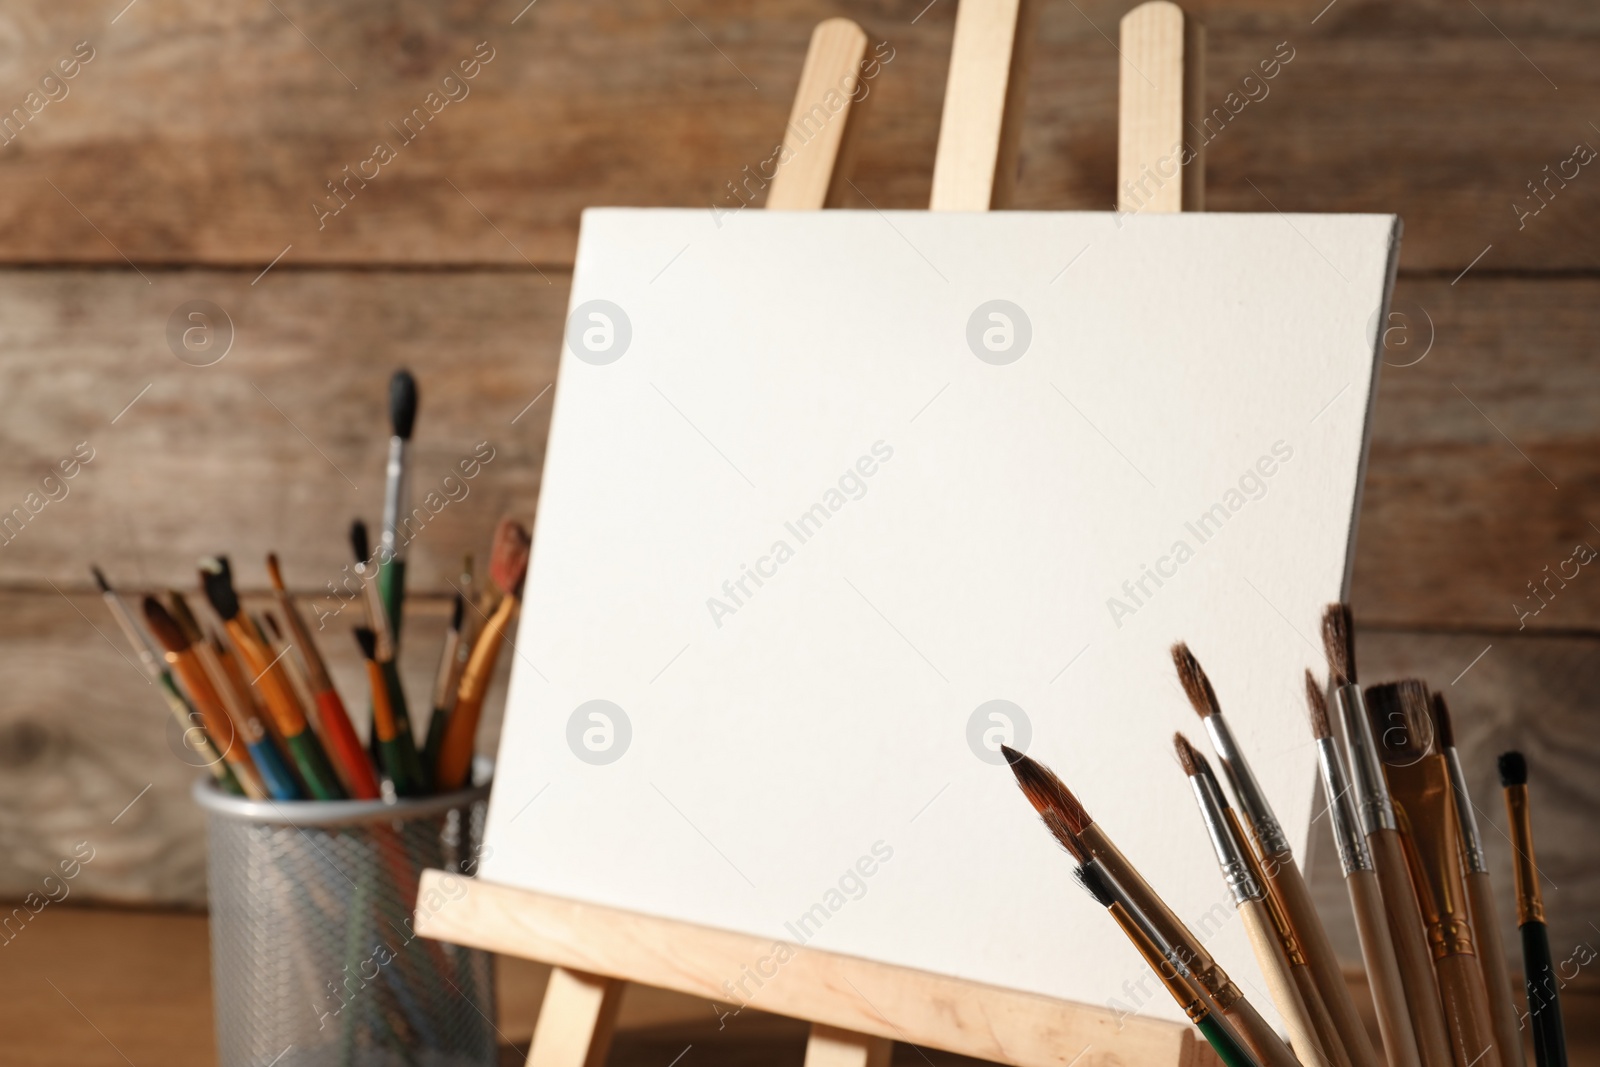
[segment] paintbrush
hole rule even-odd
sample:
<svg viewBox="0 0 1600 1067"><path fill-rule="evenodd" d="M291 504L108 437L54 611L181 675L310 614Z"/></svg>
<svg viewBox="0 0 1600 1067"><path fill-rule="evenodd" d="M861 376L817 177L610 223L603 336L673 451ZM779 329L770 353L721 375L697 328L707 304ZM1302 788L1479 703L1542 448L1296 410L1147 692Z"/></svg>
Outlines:
<svg viewBox="0 0 1600 1067"><path fill-rule="evenodd" d="M285 622L303 656L306 681L320 715L329 755L341 780L351 797L357 799L376 799L381 795L377 778L312 636L287 589L276 554L270 552L266 558L268 575Z"/></svg>
<svg viewBox="0 0 1600 1067"><path fill-rule="evenodd" d="M1352 624L1348 604L1330 604L1323 616L1322 636L1348 753L1356 808L1376 869L1389 930L1405 993L1405 1005L1390 1008L1410 1015L1422 1067L1452 1067L1449 1039L1433 970L1431 952L1416 901L1395 810L1384 775L1376 738L1356 676Z"/></svg>
<svg viewBox="0 0 1600 1067"><path fill-rule="evenodd" d="M439 748L442 743L447 719L455 703L461 671L465 664L462 654L465 599L459 591L454 598L451 622L446 632L433 692L432 709L422 758L425 766L436 766Z"/></svg>
<svg viewBox="0 0 1600 1067"><path fill-rule="evenodd" d="M1271 996L1288 1030L1293 1051L1304 1065L1331 1064L1336 1038L1322 1006L1311 983L1303 955L1285 916L1274 904L1240 830L1241 826L1204 756L1180 733L1174 735L1174 748L1179 763L1187 777L1225 881L1250 940L1254 954Z"/></svg>
<svg viewBox="0 0 1600 1067"><path fill-rule="evenodd" d="M415 749L402 741L397 726L398 715L391 702L385 673L378 659L378 637L370 628L358 627L354 632L366 666L373 707L373 731L385 775L389 778L397 795L403 797L420 795L426 791Z"/></svg>
<svg viewBox="0 0 1600 1067"><path fill-rule="evenodd" d="M1567 1057L1557 978L1550 949L1533 840L1527 766L1522 752L1510 751L1499 756L1498 769L1505 794L1513 856L1518 921L1523 950L1525 984L1537 1067L1566 1067Z"/></svg>
<svg viewBox="0 0 1600 1067"><path fill-rule="evenodd" d="M180 729L183 743L190 746L225 790L236 795L246 795L244 789L205 730L193 728L203 725L203 718L179 690L172 673L164 664L163 658L98 566L91 566L91 571L104 601L139 661L140 666L150 682L157 686Z"/></svg>
<svg viewBox="0 0 1600 1067"><path fill-rule="evenodd" d="M531 540L527 530L514 520L505 517L497 526L491 552L490 577L503 594L502 600L479 634L466 667L462 673L454 706L446 719L434 776L436 788L442 792L460 789L468 784L477 728L483 701L492 677L501 642L509 639L503 633L517 610L528 565Z"/></svg>
<svg viewBox="0 0 1600 1067"><path fill-rule="evenodd" d="M1083 863L1073 869L1075 879L1113 918L1194 1025L1198 1028L1226 1067L1259 1067L1258 1062L1243 1045L1218 1011L1214 1012L1198 986L1179 965L1166 956L1157 938L1134 908L1122 899L1113 881L1105 877L1094 863Z"/></svg>
<svg viewBox="0 0 1600 1067"><path fill-rule="evenodd" d="M1450 713L1442 693L1433 693L1431 707L1436 738L1449 775L1460 840L1466 901L1477 943L1479 961L1487 993L1492 1029L1503 1067L1524 1067L1525 1056L1512 990L1512 981L1496 914L1487 861L1454 736Z"/></svg>
<svg viewBox="0 0 1600 1067"><path fill-rule="evenodd" d="M1186 644L1179 642L1171 650L1179 680L1194 710L1200 717L1251 834L1268 881L1266 888L1287 920L1302 948L1317 994L1333 1023L1333 1032L1324 1036L1329 1057L1336 1063L1347 1061L1355 1067L1378 1067L1377 1060L1338 963L1338 957L1328 937L1284 831L1227 722L1211 682Z"/></svg>
<svg viewBox="0 0 1600 1067"><path fill-rule="evenodd" d="M409 538L401 540L400 527L409 509L409 446L418 405L418 393L415 380L407 370L402 369L395 372L390 381L389 400L392 431L386 469L386 488L381 537L378 579L379 590L387 614L392 643L397 650L401 631L406 569L405 555Z"/></svg>
<svg viewBox="0 0 1600 1067"><path fill-rule="evenodd" d="M1433 733L1427 686L1415 679L1369 687L1364 693L1390 792L1401 816L1404 833L1411 846L1414 888L1428 937L1445 1020L1457 1066L1500 1067L1501 1062L1492 1029L1486 992L1471 930L1461 873L1458 827L1449 774L1442 756L1431 750Z"/></svg>
<svg viewBox="0 0 1600 1067"><path fill-rule="evenodd" d="M1168 956L1183 965L1265 1067L1299 1067L1289 1048L1241 992L1210 953L1126 859L1059 778L1047 768L1006 745L1001 748L1023 792L1052 834L1085 862L1093 861L1126 895L1134 910L1144 916L1169 950Z"/></svg>
<svg viewBox="0 0 1600 1067"><path fill-rule="evenodd" d="M259 685L270 714L277 724L286 749L309 793L316 800L345 799L345 793L331 767L321 744L310 730L303 710L277 660L272 657L265 641L242 611L233 585L231 568L224 556L202 561L200 576L204 592L248 668L256 677L252 684Z"/></svg>
<svg viewBox="0 0 1600 1067"><path fill-rule="evenodd" d="M405 750L415 753L415 745L407 701L398 671L396 660L397 649L387 609L379 593L376 568L366 557L368 543L365 523L358 519L352 522L350 536L352 549L356 556L355 572L362 580L366 596L368 627L373 631L375 640L375 660L385 680L385 687L394 718L397 743ZM415 794L429 791L430 769L422 765L419 757L415 757L418 770L407 778ZM376 734L370 743L376 757ZM407 756L408 764L413 757Z"/></svg>
<svg viewBox="0 0 1600 1067"><path fill-rule="evenodd" d="M165 662L180 679L193 700L206 732L216 745L241 786L245 795L254 800L264 799L268 794L245 745L236 743L240 736L220 697L191 648L191 642L184 630L161 603L154 596L145 596L142 606L149 630L164 651Z"/></svg>
<svg viewBox="0 0 1600 1067"><path fill-rule="evenodd" d="M1420 1067L1415 1033L1406 1007L1404 988L1384 912L1384 905L1370 849L1355 816L1347 773L1332 734L1325 694L1308 669L1305 678L1311 728L1316 744L1334 839L1355 919L1365 967L1389 1067Z"/></svg>

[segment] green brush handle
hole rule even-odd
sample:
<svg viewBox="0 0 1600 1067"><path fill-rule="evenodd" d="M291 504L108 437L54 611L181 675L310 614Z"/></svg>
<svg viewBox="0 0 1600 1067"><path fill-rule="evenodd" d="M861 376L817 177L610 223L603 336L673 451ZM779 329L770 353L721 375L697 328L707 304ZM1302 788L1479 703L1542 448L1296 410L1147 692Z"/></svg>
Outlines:
<svg viewBox="0 0 1600 1067"><path fill-rule="evenodd" d="M171 672L164 669L157 680L173 714L186 733L192 729L200 730L200 743L195 749L206 759L208 769L223 789L232 795L245 796L244 791L236 776L226 763L212 740L204 730L202 718L182 694Z"/></svg>
<svg viewBox="0 0 1600 1067"><path fill-rule="evenodd" d="M1519 927L1523 946L1525 985L1537 1067L1568 1067L1564 1031L1558 992L1559 985L1550 950L1546 925L1542 922L1528 922Z"/></svg>
<svg viewBox="0 0 1600 1067"><path fill-rule="evenodd" d="M1224 1024L1220 1022L1215 1014L1207 1014L1195 1024L1226 1067L1259 1067L1255 1058L1236 1041Z"/></svg>
<svg viewBox="0 0 1600 1067"><path fill-rule="evenodd" d="M310 730L306 729L294 736L285 738L292 759L313 798L317 800L346 800L346 795L333 770L319 741Z"/></svg>
<svg viewBox="0 0 1600 1067"><path fill-rule="evenodd" d="M396 735L392 743L398 746L398 756L413 791L409 792L402 789L399 781L395 780L396 792L403 796L421 795L430 791L429 775L425 771L414 743L409 714L395 661L391 660L381 666L395 721Z"/></svg>
<svg viewBox="0 0 1600 1067"><path fill-rule="evenodd" d="M397 655L400 641L402 606L404 598L406 566L405 559L393 559L386 563L380 563L377 577L380 598L387 614L395 652Z"/></svg>

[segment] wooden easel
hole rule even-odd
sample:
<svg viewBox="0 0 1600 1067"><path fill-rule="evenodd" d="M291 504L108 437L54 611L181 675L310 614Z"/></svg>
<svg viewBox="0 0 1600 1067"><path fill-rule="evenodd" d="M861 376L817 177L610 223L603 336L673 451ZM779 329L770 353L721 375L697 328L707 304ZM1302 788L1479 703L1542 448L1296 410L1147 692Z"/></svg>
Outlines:
<svg viewBox="0 0 1600 1067"><path fill-rule="evenodd" d="M811 1022L805 1067L887 1067L893 1040L925 1045L1016 1067L1208 1067L1219 1062L1190 1026L1137 1017L1121 1019L1101 1008L797 946L753 1000L761 1010ZM626 981L727 1003L723 982L771 954L773 942L765 939L427 871L419 884L419 901L441 892L450 906L418 911L415 930L426 937L551 964L553 969L534 1032L528 1067L602 1067ZM929 209L978 212L1008 206L1014 184L1033 4L1039 0L963 0L958 10ZM1203 160L1174 167L1169 160L1195 128L1203 74L1203 30L1168 0L1149 0L1121 20L1118 210L1159 212L1200 209L1203 195ZM825 96L859 75L868 37L853 21L832 18L818 25L812 36L784 141L791 155L774 176L767 209L810 210L840 203L858 104L850 101L817 131L803 122ZM446 894L441 878L458 883Z"/></svg>

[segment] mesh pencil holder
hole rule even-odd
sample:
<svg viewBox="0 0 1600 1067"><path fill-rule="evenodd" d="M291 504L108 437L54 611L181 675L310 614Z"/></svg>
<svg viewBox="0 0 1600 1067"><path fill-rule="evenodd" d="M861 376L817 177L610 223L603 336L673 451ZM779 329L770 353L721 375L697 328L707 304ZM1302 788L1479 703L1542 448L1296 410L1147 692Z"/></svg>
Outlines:
<svg viewBox="0 0 1600 1067"><path fill-rule="evenodd" d="M209 778L196 783L193 796L207 813L212 977L219 1059L222 1067L413 1065L417 1067L474 1067L496 1063L494 979L489 954L422 938L413 933L413 910L449 908L459 896L446 890L436 899L417 899L418 876L425 866L469 875L476 870L487 805L487 766L479 766L479 786L450 794L397 801L254 802L223 794Z"/></svg>

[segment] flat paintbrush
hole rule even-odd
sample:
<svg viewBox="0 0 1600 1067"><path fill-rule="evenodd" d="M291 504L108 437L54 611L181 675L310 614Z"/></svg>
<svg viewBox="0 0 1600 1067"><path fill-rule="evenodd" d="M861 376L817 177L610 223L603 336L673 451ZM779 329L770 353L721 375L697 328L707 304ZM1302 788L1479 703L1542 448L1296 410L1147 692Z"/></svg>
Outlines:
<svg viewBox="0 0 1600 1067"><path fill-rule="evenodd" d="M1330 604L1323 616L1322 636L1347 749L1357 812L1376 868L1390 935L1405 991L1405 1003L1401 1008L1411 1019L1423 1067L1453 1067L1450 1045L1427 938L1412 886L1412 878L1399 831L1399 823L1384 775L1377 742L1361 690L1356 682L1352 619L1347 604Z"/></svg>
<svg viewBox="0 0 1600 1067"><path fill-rule="evenodd" d="M1187 644L1174 644L1171 653L1183 691L1201 720L1253 838L1267 881L1266 887L1290 925L1302 949L1317 994L1333 1023L1333 1032L1323 1037L1330 1058L1337 1064L1346 1060L1355 1067L1378 1067L1377 1060L1338 963L1338 959L1278 818L1252 771L1243 750L1232 733L1211 683Z"/></svg>
<svg viewBox="0 0 1600 1067"><path fill-rule="evenodd" d="M1085 862L1092 860L1127 896L1136 911L1144 916L1169 950L1169 956L1183 965L1265 1067L1300 1067L1294 1055L1195 936L1129 862L1068 789L1049 769L1006 745L1001 748L1025 796L1058 840L1069 838Z"/></svg>
<svg viewBox="0 0 1600 1067"><path fill-rule="evenodd" d="M180 729L183 743L190 746L225 790L236 795L245 795L244 789L205 730L195 730L204 720L180 691L161 655L98 566L92 566L91 571L104 601L139 661L142 670L150 682L157 686Z"/></svg>
<svg viewBox="0 0 1600 1067"><path fill-rule="evenodd" d="M1456 1064L1480 1067L1502 1067L1465 900L1457 820L1449 775L1443 757L1430 749L1433 735L1429 696L1425 685L1415 679L1369 687L1364 694L1390 791L1401 818L1403 836L1409 841L1417 905L1423 916L1448 1033Z"/></svg>
<svg viewBox="0 0 1600 1067"><path fill-rule="evenodd" d="M1332 733L1325 694L1308 669L1305 676L1310 723L1317 750L1333 835L1356 923L1365 968L1389 1067L1421 1067L1415 1033L1406 1006L1405 992L1387 923L1383 900L1370 849L1355 816L1348 776Z"/></svg>
<svg viewBox="0 0 1600 1067"><path fill-rule="evenodd" d="M1560 986L1550 948L1533 841L1526 758L1518 751L1509 751L1498 757L1498 768L1507 804L1519 927L1523 950L1525 983L1537 1067L1566 1067L1567 1055L1559 992Z"/></svg>
<svg viewBox="0 0 1600 1067"><path fill-rule="evenodd" d="M501 602L478 636L468 663L461 676L455 704L447 717L437 759L434 781L438 792L459 790L468 784L479 717L502 642L510 640L505 633L520 602L522 588L528 565L531 542L527 529L507 517L498 523L491 552L490 575L503 594Z"/></svg>

